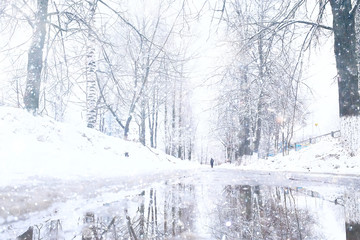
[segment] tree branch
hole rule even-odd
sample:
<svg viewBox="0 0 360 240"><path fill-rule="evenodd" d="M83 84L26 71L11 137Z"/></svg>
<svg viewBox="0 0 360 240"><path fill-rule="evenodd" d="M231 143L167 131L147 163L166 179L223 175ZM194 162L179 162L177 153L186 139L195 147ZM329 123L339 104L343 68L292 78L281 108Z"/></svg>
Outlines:
<svg viewBox="0 0 360 240"><path fill-rule="evenodd" d="M103 88L101 88L101 87L99 79L97 72L95 72L96 76L96 79L98 86L101 97L103 99L104 103L107 108L111 113L114 117L115 119L122 128L124 129L125 127L122 123L121 121L114 110L113 109L107 102L103 92Z"/></svg>
<svg viewBox="0 0 360 240"><path fill-rule="evenodd" d="M312 22L305 21L301 20L295 20L287 22L287 26L292 24L296 24L298 23L308 25L310 25L314 27L322 28L326 30L333 31L333 28L329 26L324 25ZM282 22L278 23L281 24L281 23Z"/></svg>
<svg viewBox="0 0 360 240"><path fill-rule="evenodd" d="M350 12L350 14L349 12L350 17L354 17L355 14L358 7L360 3L360 0L357 0L354 6Z"/></svg>
<svg viewBox="0 0 360 240"><path fill-rule="evenodd" d="M112 11L127 25L132 29L138 34L140 38L143 38L150 42L145 35L144 35L132 24L127 20L117 11L111 7L106 3L102 0L99 0L99 2L106 6L106 7Z"/></svg>
<svg viewBox="0 0 360 240"><path fill-rule="evenodd" d="M14 4L12 4L13 9L14 8L22 14L32 28L34 29L34 25L32 21L29 16L28 16L18 7Z"/></svg>

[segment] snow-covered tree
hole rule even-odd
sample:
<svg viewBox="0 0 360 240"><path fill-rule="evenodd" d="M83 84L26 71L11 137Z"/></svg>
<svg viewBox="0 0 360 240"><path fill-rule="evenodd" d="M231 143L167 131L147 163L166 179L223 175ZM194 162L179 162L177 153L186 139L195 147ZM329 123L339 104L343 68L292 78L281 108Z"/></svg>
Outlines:
<svg viewBox="0 0 360 240"><path fill-rule="evenodd" d="M299 87L301 83L301 58L296 51L297 44L290 41L294 38L294 30L290 25L276 32L271 31L267 25L272 19L274 12L273 5L277 3L273 1L252 1L246 2L234 1L231 6L234 11L234 15L229 15L226 22L229 28L230 43L235 54L232 63L226 70L222 81L219 101L218 134L227 152L227 157L230 161L237 160L244 155L251 155L254 151L262 155L282 149L286 149L292 137L294 125L301 120L299 112L301 108L301 102L298 96ZM283 43L290 40L288 44ZM281 141L277 139L284 137ZM270 147L268 142L272 142Z"/></svg>
<svg viewBox="0 0 360 240"><path fill-rule="evenodd" d="M339 112L341 119L341 123L342 141L351 155L357 154L360 148L360 143L358 134L359 130L358 126L359 124L360 98L358 86L359 79L356 51L356 41L355 20L358 10L360 2L349 0L327 0L314 2L305 0L297 1L280 1L273 13L273 18L268 21L266 25L262 24L258 20L252 23L263 27L261 31L271 31L275 33L280 33L286 27L293 26L294 30L299 34L303 33L303 40L304 44L298 49L302 52L306 50L322 30L328 31L332 31L334 38L334 52L338 77L339 107ZM327 23L325 19L326 15L331 15L332 19L332 23ZM284 44L294 41L296 39L288 39Z"/></svg>

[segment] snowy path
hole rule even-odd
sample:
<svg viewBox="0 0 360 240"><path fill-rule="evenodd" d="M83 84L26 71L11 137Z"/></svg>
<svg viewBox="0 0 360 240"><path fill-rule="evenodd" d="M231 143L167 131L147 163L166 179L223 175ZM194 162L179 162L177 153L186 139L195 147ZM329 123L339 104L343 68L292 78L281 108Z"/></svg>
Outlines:
<svg viewBox="0 0 360 240"><path fill-rule="evenodd" d="M257 171L245 170L247 171L229 168L216 167L214 168L203 168L198 171L187 179L181 181L196 182L200 182L205 184L232 185L253 185L286 186L293 187L299 186L306 187L327 185L337 187L350 187L360 189L360 175L350 175L352 174L342 175L329 173L314 173L292 172L270 171Z"/></svg>

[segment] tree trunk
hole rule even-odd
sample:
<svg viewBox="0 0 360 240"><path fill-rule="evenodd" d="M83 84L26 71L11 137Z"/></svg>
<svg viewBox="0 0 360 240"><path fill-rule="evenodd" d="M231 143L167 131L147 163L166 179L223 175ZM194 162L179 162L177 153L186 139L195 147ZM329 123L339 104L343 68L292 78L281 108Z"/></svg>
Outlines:
<svg viewBox="0 0 360 240"><path fill-rule="evenodd" d="M355 14L358 6L357 7L357 2L354 8L352 5L351 0L335 1L337 0L330 0L332 10L333 20L334 44L334 48L338 78L339 106L339 112L341 119L341 136L343 145L349 152L351 156L358 154L360 149L359 132L359 124L360 98L358 90L358 70L356 52Z"/></svg>
<svg viewBox="0 0 360 240"><path fill-rule="evenodd" d="M141 199L139 211L140 215L139 226L139 236L142 240L144 238L145 230L145 191L142 191L141 195Z"/></svg>
<svg viewBox="0 0 360 240"><path fill-rule="evenodd" d="M37 10L36 17L34 27L34 31L30 48L28 52L27 78L24 100L25 108L30 111L36 112L39 107L39 100L41 79L42 63L43 50L46 32L46 24L48 4L48 0L37 0Z"/></svg>
<svg viewBox="0 0 360 240"><path fill-rule="evenodd" d="M246 155L252 155L251 144L251 135L252 137L251 128L251 122L250 118L252 114L251 112L251 108L250 104L252 100L251 97L250 92L250 88L248 84L248 69L247 66L244 70L244 82L246 90L245 89L246 96L245 94L246 102L247 106L246 115L243 122L244 134L242 141L242 154L239 156Z"/></svg>
<svg viewBox="0 0 360 240"><path fill-rule="evenodd" d="M97 103L96 75L95 51L95 38L92 27L94 26L94 18L96 7L95 1L91 0L93 1L88 1L90 14L89 19L88 39L87 54L87 68L86 75L87 89L86 93L87 109L87 127L94 128L96 123L97 115L96 103Z"/></svg>
<svg viewBox="0 0 360 240"><path fill-rule="evenodd" d="M158 122L159 112L157 107L155 117L155 126L154 133L155 131L154 136L154 148L157 148L157 144L158 128ZM159 106L159 104L157 101L157 106Z"/></svg>
<svg viewBox="0 0 360 240"><path fill-rule="evenodd" d="M254 152L255 152L259 153L259 149L261 136L262 124L262 120L260 115L261 109L262 108L261 103L262 102L261 99L259 104L258 102L258 113L256 127L256 132L254 144Z"/></svg>
<svg viewBox="0 0 360 240"><path fill-rule="evenodd" d="M351 116L358 116L359 114L360 105L358 87L358 74L356 54L355 19L355 11L352 11L352 7L351 0L345 0L341 1L335 0L330 0L332 10L333 20L334 42L334 49L338 74L339 108L340 117Z"/></svg>
<svg viewBox="0 0 360 240"><path fill-rule="evenodd" d="M183 160L184 158L183 150L184 146L183 147L183 142L182 137L183 139L182 132L182 82L180 82L180 87L178 103L179 104L178 107L178 142L177 140L178 150L177 157Z"/></svg>
<svg viewBox="0 0 360 240"><path fill-rule="evenodd" d="M193 147L192 142L190 138L189 143L188 152L187 150L188 154L187 158L190 162L192 158L192 145Z"/></svg>
<svg viewBox="0 0 360 240"><path fill-rule="evenodd" d="M145 98L143 95L141 102L141 114L140 119L141 117L140 130L139 137L140 143L142 143L145 147L146 143L146 123L145 125L146 117L146 105Z"/></svg>
<svg viewBox="0 0 360 240"><path fill-rule="evenodd" d="M132 119L132 116L131 113L127 119L126 123L124 127L124 139L127 140L128 138L128 136L130 128L130 124Z"/></svg>
<svg viewBox="0 0 360 240"><path fill-rule="evenodd" d="M16 240L31 240L33 239L34 231L33 227L32 226L28 228L28 230L16 238Z"/></svg>
<svg viewBox="0 0 360 240"><path fill-rule="evenodd" d="M148 120L149 128L150 134L149 132L150 138L150 145L153 149L155 146L155 141L154 137L155 133L155 114L156 110L155 109L156 103L155 99L156 99L155 93L155 89L153 87L152 92L152 105L150 110L150 103L148 103Z"/></svg>
<svg viewBox="0 0 360 240"><path fill-rule="evenodd" d="M246 117L244 121L244 138L242 140L241 151L240 156L247 155L252 155L251 147L251 143L250 138L251 138L250 127L250 121L248 117Z"/></svg>
<svg viewBox="0 0 360 240"><path fill-rule="evenodd" d="M167 93L165 97L164 110L164 126L165 144L165 153L170 155L171 154L170 147L170 140L168 128L168 112L167 101L168 97Z"/></svg>
<svg viewBox="0 0 360 240"><path fill-rule="evenodd" d="M255 130L254 151L258 153L259 148L262 129L262 118L263 98L263 87L265 83L264 74L264 70L266 62L264 56L264 52L263 33L260 31L258 42L259 66L258 64L259 74L259 85L261 90L260 91L259 98L257 106L257 117L255 126L256 126ZM263 4L261 4L260 21L264 23L264 8Z"/></svg>
<svg viewBox="0 0 360 240"><path fill-rule="evenodd" d="M172 131L171 136L171 154L172 156L176 156L176 150L175 137L176 119L176 92L175 87L176 89L176 84L174 80L173 96L172 107L172 120L171 127Z"/></svg>

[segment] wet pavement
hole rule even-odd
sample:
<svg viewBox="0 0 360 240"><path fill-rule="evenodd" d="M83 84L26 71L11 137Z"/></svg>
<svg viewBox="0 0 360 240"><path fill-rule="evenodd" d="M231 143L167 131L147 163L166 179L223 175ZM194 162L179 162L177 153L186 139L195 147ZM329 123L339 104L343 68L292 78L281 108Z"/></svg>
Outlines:
<svg viewBox="0 0 360 240"><path fill-rule="evenodd" d="M23 218L5 218L0 224L0 239L12 239L32 226L34 239L155 239L337 239L360 239L360 177L351 175L343 176L328 174L244 171L220 168L204 168L199 170L179 172L163 181L147 182L147 184L119 185L116 179L108 180L106 187L94 194L84 195L73 200L66 199L62 202L58 200L45 210L29 213ZM155 179L163 176L154 176ZM97 183L91 187L97 187ZM81 188L86 192L86 188Z"/></svg>

